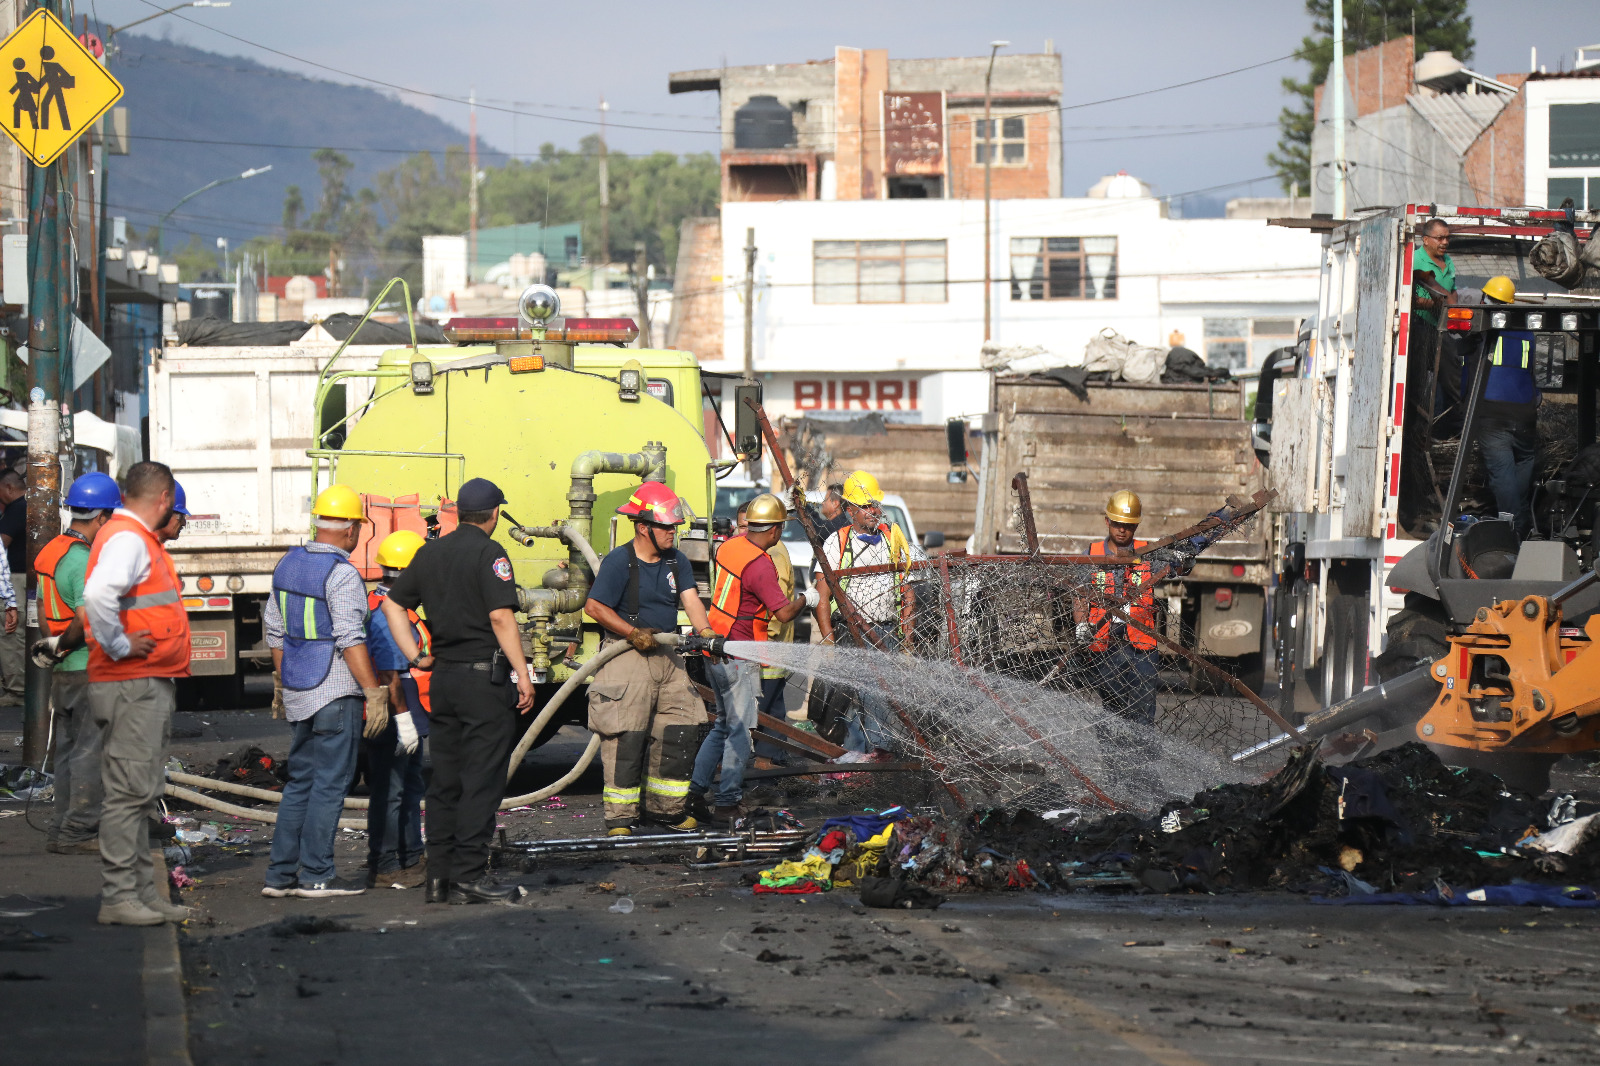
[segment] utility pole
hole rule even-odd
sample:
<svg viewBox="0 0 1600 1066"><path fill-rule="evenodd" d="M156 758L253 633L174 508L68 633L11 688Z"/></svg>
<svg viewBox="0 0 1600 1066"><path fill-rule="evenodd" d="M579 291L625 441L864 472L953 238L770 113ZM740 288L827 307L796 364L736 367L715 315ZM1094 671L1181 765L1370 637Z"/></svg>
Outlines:
<svg viewBox="0 0 1600 1066"><path fill-rule="evenodd" d="M70 243L61 215L67 154L48 167L29 166L29 386L26 509L26 555L30 568L24 579L31 589L37 583L30 564L39 551L60 532L59 515L62 475L60 451L62 408L68 401L62 370L71 366L63 351L70 343L75 274ZM29 663L26 667L26 691L23 726L23 762L41 770L48 756L51 671ZM27 644L41 637L35 615L23 638ZM47 0L43 7L59 16L61 0ZM18 604L26 612L26 601Z"/></svg>
<svg viewBox="0 0 1600 1066"><path fill-rule="evenodd" d="M1332 214L1335 219L1346 218L1347 176L1345 133L1345 98L1343 0L1333 0L1332 18L1333 54L1331 89L1333 96L1332 120L1333 131L1334 200Z"/></svg>
<svg viewBox="0 0 1600 1066"><path fill-rule="evenodd" d="M599 263L608 268L610 263L609 252L609 190L606 133L606 116L609 106L602 95L600 103L600 132L598 158L598 172L601 226L601 236L599 254Z"/></svg>
<svg viewBox="0 0 1600 1066"><path fill-rule="evenodd" d="M650 347L650 324L648 300L649 283L646 244L642 241L635 241L634 281L638 308L639 330L636 346L641 349Z"/></svg>
<svg viewBox="0 0 1600 1066"><path fill-rule="evenodd" d="M1009 45L1008 41L992 41L991 46L991 55L985 78L984 111L984 333L984 341L990 340L992 333L992 257L991 205L991 176L993 156L992 75L996 56L999 48Z"/></svg>
<svg viewBox="0 0 1600 1066"><path fill-rule="evenodd" d="M477 262L478 244L478 225L479 213L477 131L475 88L469 91L469 172L469 241L467 271L468 283L474 282L473 273Z"/></svg>
<svg viewBox="0 0 1600 1066"><path fill-rule="evenodd" d="M754 240L754 228L750 226L747 230L747 241L744 249L746 269L744 292L744 366L743 379L745 384L755 384L753 364L753 317L754 269L757 251Z"/></svg>

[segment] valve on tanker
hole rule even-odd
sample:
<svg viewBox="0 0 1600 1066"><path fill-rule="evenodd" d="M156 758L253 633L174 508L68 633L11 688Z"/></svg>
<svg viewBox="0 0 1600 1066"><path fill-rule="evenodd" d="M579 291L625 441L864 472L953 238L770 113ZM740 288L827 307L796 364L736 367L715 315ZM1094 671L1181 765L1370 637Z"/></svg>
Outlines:
<svg viewBox="0 0 1600 1066"><path fill-rule="evenodd" d="M551 287L541 284L533 284L523 291L518 301L518 308L520 317L536 327L542 327L546 322L560 313L560 300L558 294Z"/></svg>

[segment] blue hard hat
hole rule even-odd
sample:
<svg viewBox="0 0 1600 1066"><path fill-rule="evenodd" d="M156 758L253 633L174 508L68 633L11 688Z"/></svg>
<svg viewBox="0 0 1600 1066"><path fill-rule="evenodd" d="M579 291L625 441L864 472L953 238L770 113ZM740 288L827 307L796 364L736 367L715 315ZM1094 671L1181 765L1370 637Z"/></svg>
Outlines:
<svg viewBox="0 0 1600 1066"><path fill-rule="evenodd" d="M67 507L77 510L114 509L120 507L123 502L120 491L114 479L105 473L93 472L77 478L70 486L64 502Z"/></svg>
<svg viewBox="0 0 1600 1066"><path fill-rule="evenodd" d="M174 480L175 495L173 508L176 513L183 515L187 517L190 513L187 508L186 495L184 490L181 484Z"/></svg>

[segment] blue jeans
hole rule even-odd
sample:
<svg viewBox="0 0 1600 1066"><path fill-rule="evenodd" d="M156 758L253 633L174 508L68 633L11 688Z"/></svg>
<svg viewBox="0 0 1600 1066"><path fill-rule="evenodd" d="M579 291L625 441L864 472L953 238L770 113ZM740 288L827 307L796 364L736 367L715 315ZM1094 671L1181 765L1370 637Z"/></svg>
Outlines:
<svg viewBox="0 0 1600 1066"><path fill-rule="evenodd" d="M1532 483L1538 448L1537 422L1484 418L1479 421L1476 435L1487 470L1489 483L1498 510L1515 516L1515 527L1518 537L1526 537L1532 529Z"/></svg>
<svg viewBox="0 0 1600 1066"><path fill-rule="evenodd" d="M374 873L386 873L414 866L423 857L422 802L425 791L424 775L426 739L420 741L416 750L409 754L398 750L398 729L392 719L379 738L367 741L369 800L368 828L369 840L368 866Z"/></svg>
<svg viewBox="0 0 1600 1066"><path fill-rule="evenodd" d="M719 716L696 756L691 782L691 791L704 794L710 791L713 777L720 763L721 775L715 798L716 806L735 806L741 798L743 776L751 756L751 731L756 725L761 692L761 663L738 660L709 664L707 672L715 694Z"/></svg>
<svg viewBox="0 0 1600 1066"><path fill-rule="evenodd" d="M847 724L847 735L840 745L850 751L864 753L891 748L892 738L885 725L892 713L886 698L877 691L865 690L859 694L859 703L853 710ZM900 649L900 631L898 623L888 622L884 623L868 622L867 626L878 635L885 652L892 654ZM848 633L841 620L835 623L835 633Z"/></svg>
<svg viewBox="0 0 1600 1066"><path fill-rule="evenodd" d="M292 739L288 760L289 774L278 813L265 880L268 886L284 888L330 880L335 876L334 845L344 801L353 780L361 737L364 701L359 695L335 698L309 718L291 723Z"/></svg>

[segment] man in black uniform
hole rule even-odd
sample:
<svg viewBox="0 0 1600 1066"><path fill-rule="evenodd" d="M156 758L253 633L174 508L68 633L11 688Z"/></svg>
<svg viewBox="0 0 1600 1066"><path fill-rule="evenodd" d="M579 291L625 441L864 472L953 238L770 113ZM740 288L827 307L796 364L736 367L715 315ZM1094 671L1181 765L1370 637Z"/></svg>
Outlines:
<svg viewBox="0 0 1600 1066"><path fill-rule="evenodd" d="M453 892L458 902L492 902L508 899L516 888L494 884L486 874L489 847L505 782L516 717L507 712L513 700L524 715L533 708L534 693L514 616L518 601L512 568L503 546L491 539L505 498L496 484L476 477L462 485L457 496L459 528L439 540L426 542L392 586L383 608L396 644L413 669L433 669L430 739L432 775L428 792L426 830L428 854L427 903L446 903ZM404 612L422 606L432 635L432 657L422 657Z"/></svg>

